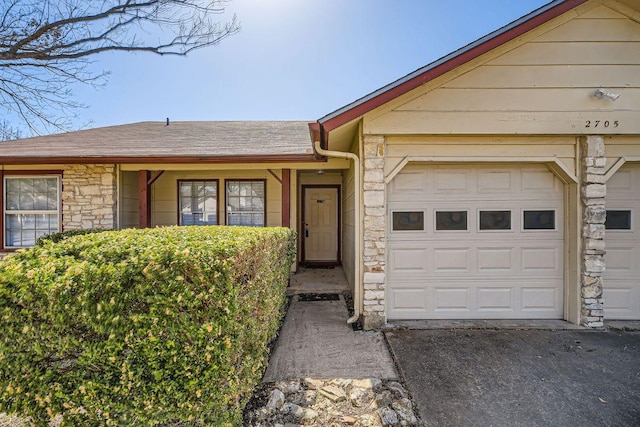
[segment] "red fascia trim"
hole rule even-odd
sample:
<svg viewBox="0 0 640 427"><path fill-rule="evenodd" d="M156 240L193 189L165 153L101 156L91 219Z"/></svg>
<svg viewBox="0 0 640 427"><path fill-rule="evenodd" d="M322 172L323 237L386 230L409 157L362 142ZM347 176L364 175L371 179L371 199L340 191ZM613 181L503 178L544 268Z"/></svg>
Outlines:
<svg viewBox="0 0 640 427"><path fill-rule="evenodd" d="M309 123L310 135L312 137L312 141L314 144L316 140L319 140L320 136L320 124L316 122L311 122L313 123Z"/></svg>
<svg viewBox="0 0 640 427"><path fill-rule="evenodd" d="M150 164L158 163L177 164L202 163L212 164L243 163L285 163L308 162L316 162L319 160L312 154L287 154L281 155L273 154L275 155L249 156L224 156L220 157L208 156L151 156L129 157L120 156L108 157L101 157L97 156L93 157L67 157L63 156L59 157L7 157L0 159L0 165L44 164L82 164L91 163Z"/></svg>
<svg viewBox="0 0 640 427"><path fill-rule="evenodd" d="M590 0L568 0L540 14L507 31L502 33L438 66L423 73L371 99L366 101L323 123L322 127L325 131L329 132L402 95L474 59L502 45Z"/></svg>

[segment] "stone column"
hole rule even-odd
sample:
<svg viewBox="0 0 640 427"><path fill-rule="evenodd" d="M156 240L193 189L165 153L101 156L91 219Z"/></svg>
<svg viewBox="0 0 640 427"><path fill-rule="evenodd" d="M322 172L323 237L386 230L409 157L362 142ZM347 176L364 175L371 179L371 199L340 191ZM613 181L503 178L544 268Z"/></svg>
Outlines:
<svg viewBox="0 0 640 427"><path fill-rule="evenodd" d="M587 136L581 138L581 195L583 212L582 233L581 280L581 325L591 328L598 328L603 327L604 314L603 307L603 272L605 268L605 225L606 213L605 206L606 186L604 177L606 162L604 140L602 136Z"/></svg>
<svg viewBox="0 0 640 427"><path fill-rule="evenodd" d="M117 189L116 166L108 164L80 164L65 166L62 179L63 188L62 195L62 222L64 230L96 228L105 229L117 229Z"/></svg>
<svg viewBox="0 0 640 427"><path fill-rule="evenodd" d="M385 251L386 237L384 165L385 159L385 142L383 136L364 136L364 180L363 184L364 196L364 225L363 232L364 244L363 251L364 290L363 301L364 305L363 318L363 329L378 329L386 324L385 305L385 271L386 255Z"/></svg>

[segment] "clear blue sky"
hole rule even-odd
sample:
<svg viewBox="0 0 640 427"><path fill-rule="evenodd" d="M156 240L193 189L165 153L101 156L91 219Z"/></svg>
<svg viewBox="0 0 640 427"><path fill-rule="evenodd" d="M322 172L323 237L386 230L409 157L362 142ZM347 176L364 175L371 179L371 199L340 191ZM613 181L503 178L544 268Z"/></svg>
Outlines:
<svg viewBox="0 0 640 427"><path fill-rule="evenodd" d="M160 57L149 54L109 54L96 57L95 69L111 71L107 85L99 90L87 87L74 87L75 98L89 106L80 113L78 124L91 120L94 127L143 121L181 120L315 120L473 41L546 4L549 0L233 0L219 19L225 19L236 13L242 25L241 32L223 41L220 45L199 50L186 57Z"/></svg>

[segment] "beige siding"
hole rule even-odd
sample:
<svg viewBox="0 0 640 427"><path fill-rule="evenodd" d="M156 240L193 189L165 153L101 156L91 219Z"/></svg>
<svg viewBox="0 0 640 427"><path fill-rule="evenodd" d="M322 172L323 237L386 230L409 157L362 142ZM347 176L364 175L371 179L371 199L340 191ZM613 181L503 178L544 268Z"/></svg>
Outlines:
<svg viewBox="0 0 640 427"><path fill-rule="evenodd" d="M603 84L603 76L606 76L608 87L616 88L628 86L632 88L640 88L640 75L637 65L622 65L618 64L610 65L550 65L529 65L525 67L517 65L504 65L496 66L486 65L459 77L442 87L450 89L448 93L452 93L454 89L478 89L496 90L513 88L530 89L533 81L540 90L546 90L554 88L596 88Z"/></svg>
<svg viewBox="0 0 640 427"><path fill-rule="evenodd" d="M155 170L176 171L211 171L214 167L216 171L255 170L263 171L269 169L276 171L282 169L314 171L320 169L328 171L332 169L343 169L349 167L349 161L345 159L337 159L331 158L326 161L319 160L302 163L256 163L217 163L213 165L209 163L191 163L187 164L179 163L157 163L153 164L137 163L127 163L120 166L121 170L131 171L135 171L147 169Z"/></svg>
<svg viewBox="0 0 640 427"><path fill-rule="evenodd" d="M557 158L570 171L575 174L576 139L572 137L454 137L415 136L417 137L390 137L386 138L387 147L385 169L385 177L393 172L404 159L420 157L453 161L460 157L481 159L486 158L496 161L509 161L513 159L533 161L537 158L542 159Z"/></svg>
<svg viewBox="0 0 640 427"><path fill-rule="evenodd" d="M178 223L178 216L177 181L181 179L217 179L219 183L218 192L218 204L221 222L224 220L225 204L224 198L225 190L225 180L232 179L266 179L266 205L267 213L266 226L281 226L281 198L282 192L281 185L267 170L235 171L226 170L224 171L167 171L155 182L152 188L152 226L174 225ZM273 171L278 177L282 176L280 170Z"/></svg>
<svg viewBox="0 0 640 427"><path fill-rule="evenodd" d="M343 267L349 284L353 288L355 281L355 265L356 261L355 246L355 231L356 211L355 202L356 198L355 193L355 169L353 166L344 172L342 186L342 257Z"/></svg>
<svg viewBox="0 0 640 427"><path fill-rule="evenodd" d="M605 146L606 144L605 152L608 158L610 164L622 157L635 160L636 161L640 160L640 137L636 136L637 137L613 137L605 139Z"/></svg>
<svg viewBox="0 0 640 427"><path fill-rule="evenodd" d="M342 173L339 171L327 171L323 174L317 174L316 172L306 173L301 173L299 179L300 185L340 185L342 182Z"/></svg>
<svg viewBox="0 0 640 427"><path fill-rule="evenodd" d="M138 227L139 223L139 217L138 178L138 174L135 172L122 172L120 176L120 204L121 208L120 217L120 228L129 228Z"/></svg>
<svg viewBox="0 0 640 427"><path fill-rule="evenodd" d="M396 104L391 112L370 114L365 123L365 133L372 134L574 134L640 134L640 24L626 16L605 6L598 6L559 25L552 22L535 31L539 33L525 42L516 39L506 47L487 54L479 65L437 87L425 87L405 96L403 103ZM595 99L592 95L600 87L621 95L617 101Z"/></svg>

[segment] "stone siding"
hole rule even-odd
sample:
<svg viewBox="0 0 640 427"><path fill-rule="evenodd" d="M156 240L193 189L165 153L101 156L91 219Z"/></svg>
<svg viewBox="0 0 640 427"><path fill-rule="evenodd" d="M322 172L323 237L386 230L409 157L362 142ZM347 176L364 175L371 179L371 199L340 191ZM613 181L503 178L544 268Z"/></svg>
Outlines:
<svg viewBox="0 0 640 427"><path fill-rule="evenodd" d="M63 230L85 229L92 228L113 229L117 228L117 189L116 166L105 164L81 164L79 165L67 165L64 169L62 181L63 186L62 195L62 218Z"/></svg>
<svg viewBox="0 0 640 427"><path fill-rule="evenodd" d="M600 136L581 137L581 186L581 197L583 213L582 224L581 282L581 325L591 328L598 328L603 327L604 314L603 305L603 274L605 267L605 227L606 211L605 207L606 187L604 176L606 163L604 139Z"/></svg>
<svg viewBox="0 0 640 427"><path fill-rule="evenodd" d="M386 238L386 223L385 194L386 188L384 180L385 141L383 136L364 136L364 180L363 184L364 210L364 228L363 232L364 242L363 267L364 271L363 324L364 329L376 329L386 325L385 274L386 254L385 250Z"/></svg>

